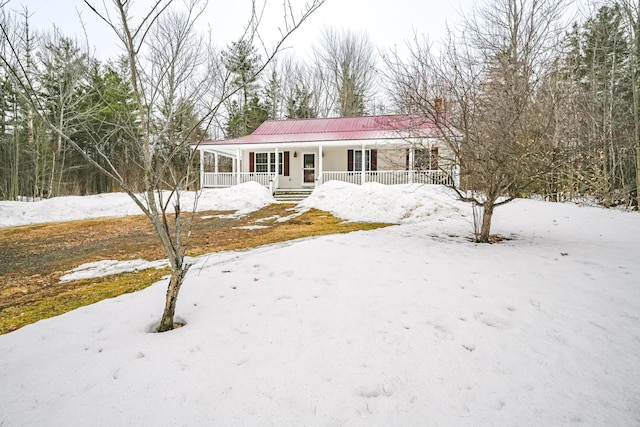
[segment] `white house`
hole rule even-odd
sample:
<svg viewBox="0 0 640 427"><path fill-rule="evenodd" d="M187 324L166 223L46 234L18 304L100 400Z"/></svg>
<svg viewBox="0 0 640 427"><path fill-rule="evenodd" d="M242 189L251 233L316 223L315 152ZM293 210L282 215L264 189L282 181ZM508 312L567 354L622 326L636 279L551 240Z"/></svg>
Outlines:
<svg viewBox="0 0 640 427"><path fill-rule="evenodd" d="M459 169L450 157L442 156L446 147L439 135L438 126L419 116L377 116L266 121L250 135L235 139L206 141L194 146L200 153L200 181L202 187L226 187L250 181L256 181L270 188L272 193L279 189L294 189L311 188L329 180L338 180L358 184L369 182L388 184L422 183L443 184L455 182L459 179Z"/></svg>

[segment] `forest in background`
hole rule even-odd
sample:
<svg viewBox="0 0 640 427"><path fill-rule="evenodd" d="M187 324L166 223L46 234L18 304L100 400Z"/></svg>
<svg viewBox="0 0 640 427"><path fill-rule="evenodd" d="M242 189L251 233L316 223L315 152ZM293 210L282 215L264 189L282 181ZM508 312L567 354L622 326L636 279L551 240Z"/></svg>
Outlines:
<svg viewBox="0 0 640 427"><path fill-rule="evenodd" d="M266 119L308 118L421 112L399 86L398 64L414 64L413 73L429 73L429 65L415 61L420 50L427 48L428 40L415 40L405 57L382 46L374 46L366 34L328 27L319 35L310 58L298 58L290 51L281 52L256 78L264 60L254 40L244 38L220 49L184 23L190 21L177 12L169 14L144 43L145 72L152 74L165 55L180 59L162 85L146 89L156 91L159 101L148 125L156 151L174 150L177 141L228 138L249 134ZM0 200L24 200L117 191L121 188L42 121L44 115L89 154L96 152L96 162L112 162L132 190L140 187L135 162L140 156L137 135L131 135L143 105L136 105L126 56L101 62L92 55L90 48L68 37L59 29L44 31L30 26L29 11L2 10L0 20L4 37L0 41L0 51L4 57L18 57L38 99L27 102L24 89L0 64ZM637 4L625 0L611 1L571 25L562 38L557 38L551 69L530 71L546 79L531 96L535 99L536 113L552 123L537 137L548 158L548 174L518 190L522 195L537 194L552 200L573 200L588 197L607 207L622 205L637 208L640 158L640 27ZM213 91L226 85L238 88L226 99L212 122L202 123L201 116L207 109L207 88ZM443 98L446 111L453 116L462 112L450 90L431 79L432 87L411 89ZM180 144L181 153L171 157L176 166L189 161L188 145ZM482 85L495 85L495 79L488 75ZM491 90L499 103L501 85ZM453 34L447 42L450 46L460 42ZM500 63L500 56L486 59Z"/></svg>

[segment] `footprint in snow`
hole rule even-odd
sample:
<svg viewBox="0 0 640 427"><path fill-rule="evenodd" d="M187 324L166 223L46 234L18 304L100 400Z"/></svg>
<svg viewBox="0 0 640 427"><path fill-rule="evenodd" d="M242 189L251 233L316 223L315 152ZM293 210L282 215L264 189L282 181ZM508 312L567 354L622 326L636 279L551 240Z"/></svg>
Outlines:
<svg viewBox="0 0 640 427"><path fill-rule="evenodd" d="M374 383L362 386L359 388L357 394L362 397L369 398L376 398L382 396L389 397L393 395L396 391L396 387L390 383L386 382L382 384Z"/></svg>
<svg viewBox="0 0 640 427"><path fill-rule="evenodd" d="M490 313L479 312L474 317L477 321L482 323L490 327L498 329L507 329L512 325L506 320Z"/></svg>
<svg viewBox="0 0 640 427"><path fill-rule="evenodd" d="M475 345L473 344L462 344L462 347L468 351L471 352L475 351Z"/></svg>
<svg viewBox="0 0 640 427"><path fill-rule="evenodd" d="M438 323L434 323L426 322L426 324L433 327L433 332L436 338L441 341L445 340L450 341L454 340L454 335L450 329Z"/></svg>

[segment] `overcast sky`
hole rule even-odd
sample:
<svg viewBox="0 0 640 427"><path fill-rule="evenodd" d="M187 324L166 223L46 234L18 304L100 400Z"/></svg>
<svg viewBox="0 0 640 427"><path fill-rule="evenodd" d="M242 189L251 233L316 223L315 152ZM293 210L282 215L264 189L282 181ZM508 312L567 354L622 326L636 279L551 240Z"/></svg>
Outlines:
<svg viewBox="0 0 640 427"><path fill-rule="evenodd" d="M367 31L374 45L381 48L402 45L416 33L429 36L432 41L440 39L446 30L446 24L453 25L460 20L459 13L472 7L476 0L326 0L325 4L313 15L289 42L302 56L308 50L308 46L318 40L321 29L326 26ZM85 22L90 44L96 47L98 56L104 58L118 55L119 47L109 28L92 13L82 0L12 0L7 7L19 10L23 5L28 7L32 17L32 25L39 29L51 29L55 23L66 35L84 38L80 23L79 12ZM251 2L247 0L210 0L205 14L201 19L202 30L210 27L217 44L222 47L239 38L249 15ZM267 0L267 15L262 30L267 41L273 41L278 35L277 28L281 23L282 0ZM291 0L295 8L300 11L307 0ZM90 0L97 5L102 5L103 0ZM140 1L141 5L150 1Z"/></svg>

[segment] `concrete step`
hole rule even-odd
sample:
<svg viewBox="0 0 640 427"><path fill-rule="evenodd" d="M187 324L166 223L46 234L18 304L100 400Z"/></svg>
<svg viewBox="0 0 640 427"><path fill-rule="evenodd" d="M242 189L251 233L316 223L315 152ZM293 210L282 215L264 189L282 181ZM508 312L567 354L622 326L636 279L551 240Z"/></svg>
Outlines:
<svg viewBox="0 0 640 427"><path fill-rule="evenodd" d="M297 203L305 199L312 193L313 189L280 189L275 191L274 197L277 202L286 203Z"/></svg>

